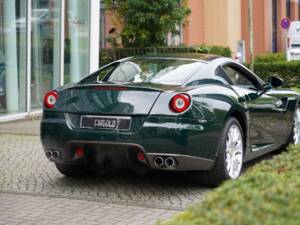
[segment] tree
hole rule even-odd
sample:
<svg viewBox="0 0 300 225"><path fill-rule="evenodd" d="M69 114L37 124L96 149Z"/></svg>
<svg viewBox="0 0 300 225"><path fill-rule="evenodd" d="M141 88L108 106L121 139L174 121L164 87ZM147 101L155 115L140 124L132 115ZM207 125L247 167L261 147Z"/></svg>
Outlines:
<svg viewBox="0 0 300 225"><path fill-rule="evenodd" d="M161 46L166 45L166 38L168 33L179 34L179 28L184 21L185 17L190 13L190 9L187 7L186 0L182 1L178 0L104 0L105 6L114 11L114 13L120 21L123 27L119 35L122 41L122 45L125 47L140 47Z"/></svg>

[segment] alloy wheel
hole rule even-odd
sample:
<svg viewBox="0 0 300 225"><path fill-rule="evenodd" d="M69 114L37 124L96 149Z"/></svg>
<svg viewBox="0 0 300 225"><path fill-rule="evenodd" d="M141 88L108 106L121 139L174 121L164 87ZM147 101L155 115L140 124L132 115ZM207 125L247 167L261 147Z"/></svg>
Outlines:
<svg viewBox="0 0 300 225"><path fill-rule="evenodd" d="M237 179L239 176L242 168L243 160L243 139L241 131L239 127L235 124L233 124L229 129L227 134L226 143L226 159L225 161L228 174L231 179Z"/></svg>
<svg viewBox="0 0 300 225"><path fill-rule="evenodd" d="M294 133L293 138L293 143L296 144L300 144L300 108L297 108L295 112L294 119L294 126L293 135Z"/></svg>

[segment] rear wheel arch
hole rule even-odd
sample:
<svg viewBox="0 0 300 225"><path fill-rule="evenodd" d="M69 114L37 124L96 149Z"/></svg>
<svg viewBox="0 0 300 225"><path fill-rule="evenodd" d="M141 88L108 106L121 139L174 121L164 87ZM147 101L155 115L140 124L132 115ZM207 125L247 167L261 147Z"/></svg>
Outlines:
<svg viewBox="0 0 300 225"><path fill-rule="evenodd" d="M239 111L235 110L237 111L233 111L230 115L230 117L232 117L236 119L237 119L240 124L242 128L243 135L245 140L247 140L247 127L248 127L245 116L243 116L243 114Z"/></svg>
<svg viewBox="0 0 300 225"><path fill-rule="evenodd" d="M247 146L248 140L247 142L248 134L248 126L247 122L246 115L240 111L236 109L232 110L231 109L225 118L223 123L225 125L227 121L231 118L232 118L236 119L239 123L242 129L242 133L244 141L244 153L245 153ZM217 150L216 153L216 157L217 157L219 153ZM221 141L221 137L219 137L219 142ZM225 129L225 128L223 125L223 129Z"/></svg>
<svg viewBox="0 0 300 225"><path fill-rule="evenodd" d="M239 123L242 129L242 131L244 142L244 154L247 148L248 138L248 126L246 114L237 109L233 109L228 113L226 118L225 121L226 121L231 118L235 118Z"/></svg>

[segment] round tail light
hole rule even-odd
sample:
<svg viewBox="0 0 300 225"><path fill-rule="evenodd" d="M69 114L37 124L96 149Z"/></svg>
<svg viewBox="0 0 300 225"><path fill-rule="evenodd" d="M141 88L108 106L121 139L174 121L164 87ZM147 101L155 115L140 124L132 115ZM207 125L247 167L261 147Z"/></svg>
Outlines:
<svg viewBox="0 0 300 225"><path fill-rule="evenodd" d="M170 107L174 112L179 113L183 112L188 109L189 105L190 107L191 100L190 96L186 94L177 94L171 99L170 103Z"/></svg>
<svg viewBox="0 0 300 225"><path fill-rule="evenodd" d="M58 96L57 92L55 91L51 91L47 93L46 94L44 99L44 103L47 108L52 108L55 104L57 100Z"/></svg>

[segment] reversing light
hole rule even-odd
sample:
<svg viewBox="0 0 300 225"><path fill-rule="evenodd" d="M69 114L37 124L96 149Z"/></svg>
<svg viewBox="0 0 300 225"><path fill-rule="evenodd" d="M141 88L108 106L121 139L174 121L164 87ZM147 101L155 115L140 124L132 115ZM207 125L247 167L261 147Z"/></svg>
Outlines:
<svg viewBox="0 0 300 225"><path fill-rule="evenodd" d="M47 93L46 94L44 98L44 103L47 108L53 108L53 107L55 104L58 98L58 95L56 91L51 91Z"/></svg>
<svg viewBox="0 0 300 225"><path fill-rule="evenodd" d="M186 94L180 93L182 94L178 94L173 97L170 102L170 106L171 110L177 113L181 113L188 109L189 105L190 107L191 100L190 96Z"/></svg>

